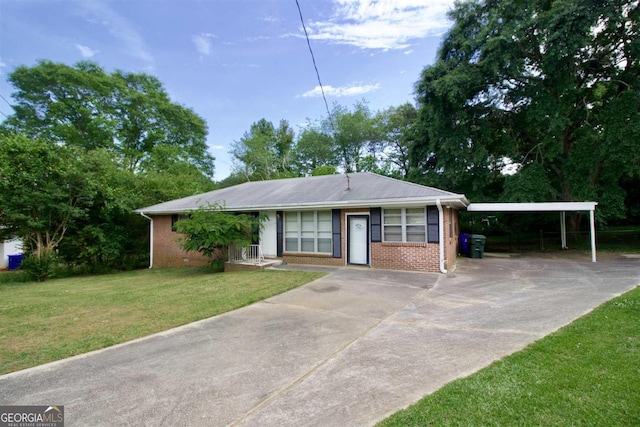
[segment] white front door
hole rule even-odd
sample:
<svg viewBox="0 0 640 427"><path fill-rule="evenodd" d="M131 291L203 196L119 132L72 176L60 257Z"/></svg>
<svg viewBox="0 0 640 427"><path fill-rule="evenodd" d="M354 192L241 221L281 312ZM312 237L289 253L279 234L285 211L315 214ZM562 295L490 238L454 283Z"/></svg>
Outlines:
<svg viewBox="0 0 640 427"><path fill-rule="evenodd" d="M369 265L369 245L368 216L352 216L348 216L348 264Z"/></svg>

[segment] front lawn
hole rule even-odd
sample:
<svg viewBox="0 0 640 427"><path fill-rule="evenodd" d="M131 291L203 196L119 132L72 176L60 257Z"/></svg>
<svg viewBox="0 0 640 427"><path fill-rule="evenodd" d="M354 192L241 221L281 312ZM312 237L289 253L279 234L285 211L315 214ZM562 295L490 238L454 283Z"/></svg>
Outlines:
<svg viewBox="0 0 640 427"><path fill-rule="evenodd" d="M378 426L636 426L640 425L640 287L602 305L590 313L557 332L534 343L523 350L497 362L469 377L452 382L407 409L398 412L382 422Z"/></svg>
<svg viewBox="0 0 640 427"><path fill-rule="evenodd" d="M11 372L113 345L233 310L294 288L320 277L324 273L291 271L259 271L212 274L205 268L185 268L143 270L116 274L59 279L41 283L0 283L0 374Z"/></svg>

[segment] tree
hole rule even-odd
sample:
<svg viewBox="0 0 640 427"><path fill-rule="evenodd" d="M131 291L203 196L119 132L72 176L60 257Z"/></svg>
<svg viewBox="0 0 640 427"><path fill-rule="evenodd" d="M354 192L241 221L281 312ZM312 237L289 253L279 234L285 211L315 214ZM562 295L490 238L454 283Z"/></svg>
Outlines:
<svg viewBox="0 0 640 427"><path fill-rule="evenodd" d="M395 107L390 107L379 113L373 118L374 124L378 129L378 134L380 139L379 146L379 150L383 157L382 164L393 173L397 173L401 179L407 179L411 167L410 158L410 152L411 146L417 142L418 113L414 106L408 103Z"/></svg>
<svg viewBox="0 0 640 427"><path fill-rule="evenodd" d="M30 139L22 134L0 135L0 226L0 239L19 237L23 238L38 260L52 253L74 223L87 215L96 194L96 183L90 165L83 161L81 154L76 148L58 145L52 142L41 139Z"/></svg>
<svg viewBox="0 0 640 427"><path fill-rule="evenodd" d="M324 134L333 136L335 154L346 172L354 172L361 171L359 167L361 160L365 155L365 152L368 148L375 156L375 149L378 138L374 128L371 113L368 107L364 101L359 101L354 105L353 112L345 107L335 103L332 108L331 115L323 120L322 127Z"/></svg>
<svg viewBox="0 0 640 427"><path fill-rule="evenodd" d="M210 258L211 262L215 262L224 250L230 245L249 246L252 240L252 232L261 225L265 218L242 214L236 214L225 211L224 206L217 204L208 204L190 212L189 218L180 220L175 223L176 231L185 235L178 242L185 251L199 252Z"/></svg>
<svg viewBox="0 0 640 427"><path fill-rule="evenodd" d="M565 0L476 0L456 4L450 15L454 25L444 39L435 64L425 69L416 87L420 107L421 137L412 149L417 163L423 167L422 179L432 182L449 182L452 190L486 198L501 197L504 178L501 172L507 162L517 166L520 181L537 180L527 196L508 188L502 199L507 200L512 196L529 201L540 201L554 195L557 200L597 200L601 202L600 215L611 218L624 216L624 191L620 180L635 178L640 172L640 72L639 4L630 0L588 0L580 2Z"/></svg>
<svg viewBox="0 0 640 427"><path fill-rule="evenodd" d="M250 130L238 141L234 141L231 152L237 163L236 172L245 175L248 180L265 180L288 176L292 176L291 163L291 154L294 138L294 133L286 120L281 120L277 130L272 123L263 118L252 124Z"/></svg>
<svg viewBox="0 0 640 427"><path fill-rule="evenodd" d="M315 171L322 171L327 172L332 167L334 174L338 163L337 157L336 159L334 140L330 135L323 132L321 128L316 124L308 123L306 127L301 131L300 135L293 151L294 164L301 175L313 175Z"/></svg>
<svg viewBox="0 0 640 427"><path fill-rule="evenodd" d="M89 62L80 62L73 67L48 61L41 61L34 67L19 66L10 74L8 80L17 90L12 96L16 100L15 113L1 125L6 130L23 133L30 137L42 137L48 140L88 150L103 148L118 155L123 168L136 172L144 171L142 165L149 165L149 159L155 147L161 144L177 148L180 158L195 165L201 173L208 177L213 177L213 158L207 151L206 139L207 129L205 121L188 108L172 102L159 80L152 76L118 71L108 74L96 64Z"/></svg>

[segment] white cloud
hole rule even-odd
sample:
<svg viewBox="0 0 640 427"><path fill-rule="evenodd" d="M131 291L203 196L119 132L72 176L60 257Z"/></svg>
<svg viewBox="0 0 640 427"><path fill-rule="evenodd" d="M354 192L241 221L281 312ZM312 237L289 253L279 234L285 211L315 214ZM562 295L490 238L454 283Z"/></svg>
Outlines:
<svg viewBox="0 0 640 427"><path fill-rule="evenodd" d="M75 44L76 48L80 51L81 56L85 58L90 58L94 56L99 52L98 50L94 50L86 46L78 44Z"/></svg>
<svg viewBox="0 0 640 427"><path fill-rule="evenodd" d="M223 150L225 147L221 145L214 145L210 147L211 149L216 150Z"/></svg>
<svg viewBox="0 0 640 427"><path fill-rule="evenodd" d="M373 85L358 85L335 87L328 85L323 86L325 95L328 96L338 97L357 96L379 89L380 85L381 84L377 83ZM315 88L302 94L301 97L318 97L322 96L322 90L320 86L316 86Z"/></svg>
<svg viewBox="0 0 640 427"><path fill-rule="evenodd" d="M453 7L454 0L335 0L334 13L330 20L312 22L308 24L309 37L318 40L324 40L332 43L352 45L360 48L389 50L394 49L407 49L413 40L427 37L440 35L450 27L450 23L447 19L446 12Z"/></svg>
<svg viewBox="0 0 640 427"><path fill-rule="evenodd" d="M199 35L195 35L191 38L197 50L201 56L209 56L211 53L211 38L218 38L214 34L208 33L202 33Z"/></svg>
<svg viewBox="0 0 640 427"><path fill-rule="evenodd" d="M89 15L86 19L90 22L97 22L104 27L118 40L124 45L128 54L133 57L147 62L152 63L154 60L143 38L132 24L124 17L111 8L107 3L97 0L86 0L79 3L86 13Z"/></svg>
<svg viewBox="0 0 640 427"><path fill-rule="evenodd" d="M279 23L281 19L276 16L266 14L260 19L263 21L269 23Z"/></svg>
<svg viewBox="0 0 640 427"><path fill-rule="evenodd" d="M210 55L211 51L211 44L209 40L207 38L200 35L192 36L192 40L196 47L196 50L202 55L206 56Z"/></svg>

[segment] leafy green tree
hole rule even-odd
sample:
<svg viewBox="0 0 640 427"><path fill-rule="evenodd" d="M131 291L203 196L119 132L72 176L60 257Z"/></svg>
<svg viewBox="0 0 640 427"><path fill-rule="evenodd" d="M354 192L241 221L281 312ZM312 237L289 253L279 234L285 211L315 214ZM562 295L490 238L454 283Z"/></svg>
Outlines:
<svg viewBox="0 0 640 427"><path fill-rule="evenodd" d="M114 159L115 155L104 150L93 150L82 153L82 160L87 169L91 170L96 189L92 204L85 215L70 225L65 238L57 247L58 256L69 266L92 272L99 272L117 269L124 270L148 265L148 221L131 211L135 208L155 202L157 196L147 177L121 168Z"/></svg>
<svg viewBox="0 0 640 427"><path fill-rule="evenodd" d="M19 237L25 239L25 243L33 252L38 261L52 253L74 223L87 216L97 192L97 185L91 166L84 162L78 148L59 145L42 139L32 139L20 134L0 135L0 225L0 239Z"/></svg>
<svg viewBox="0 0 640 427"><path fill-rule="evenodd" d="M354 106L352 111L347 108L336 103L333 106L330 117L325 118L322 123L323 132L327 135L332 135L334 140L334 146L335 154L346 172L355 172L360 171L359 167L362 160L365 156L368 149L375 155L375 149L378 138L370 110L364 101L358 101Z"/></svg>
<svg viewBox="0 0 640 427"><path fill-rule="evenodd" d="M419 137L417 132L418 122L418 113L414 106L408 103L395 107L390 107L376 114L374 118L374 124L377 128L380 141L378 150L382 153L382 159L383 168L389 170L391 174L396 174L403 179L407 179L411 166L410 157L411 147L417 142Z"/></svg>
<svg viewBox="0 0 640 427"><path fill-rule="evenodd" d="M448 188L471 196L536 201L555 195L558 200L599 200L603 217L623 217L625 189L619 183L624 179L635 179L640 172L640 69L639 4L634 0L588 0L580 2L569 0L474 0L457 3L450 16L454 23L442 44L435 64L425 69L416 87L420 108L421 138L412 146L416 164L423 169L421 179L431 183L449 183ZM527 182L527 177L536 180L535 191L526 194L513 190L514 179ZM501 171L508 162L513 162L523 176L505 181ZM503 196L503 182L507 187Z"/></svg>
<svg viewBox="0 0 640 427"><path fill-rule="evenodd" d="M42 137L48 140L88 150L101 148L117 154L123 168L140 173L142 165L149 166L151 153L160 144L171 146L178 150L181 158L192 163L207 177L213 177L213 158L207 151L206 139L207 129L205 121L188 108L172 102L158 78L144 74L127 73L119 71L109 74L96 64L89 62L80 62L73 67L49 61L41 61L33 67L19 66L10 74L8 80L17 89L13 96L16 102L15 113L2 124L2 128L34 137Z"/></svg>
<svg viewBox="0 0 640 427"><path fill-rule="evenodd" d="M326 133L316 124L309 123L300 133L294 149L293 157L296 168L301 175L313 175L315 171L321 174L328 174L323 172L329 172L330 169L334 171L330 173L336 173L336 167L339 163L336 156L334 140L330 135Z"/></svg>
<svg viewBox="0 0 640 427"><path fill-rule="evenodd" d="M252 124L250 130L238 141L233 142L231 152L236 162L236 173L242 174L249 180L265 180L283 177L292 176L291 161L291 154L294 138L294 133L286 120L281 120L278 129L272 123L263 118Z"/></svg>
<svg viewBox="0 0 640 427"><path fill-rule="evenodd" d="M41 61L34 67L19 66L8 75L8 80L16 89L12 96L16 102L13 107L15 112L2 123L3 128L24 134L33 138L39 137L43 139L86 149L105 148L112 149L115 143L113 138L116 126L111 105L112 101L113 83L107 74L98 65L88 62L81 62L72 67L47 61Z"/></svg>
<svg viewBox="0 0 640 427"><path fill-rule="evenodd" d="M161 159L153 163L155 168L144 173L137 173L121 168L116 159L117 155L104 150L94 150L83 153L83 161L87 168L91 170L96 184L96 191L92 205L86 216L75 221L67 230L67 238L58 245L58 254L70 266L94 272L118 269L125 270L148 265L148 221L140 216L132 213L134 209L164 201L209 191L215 188L213 182L205 178L195 166L175 159L171 153L176 147L160 145L154 151Z"/></svg>
<svg viewBox="0 0 640 427"><path fill-rule="evenodd" d="M186 251L198 252L210 258L212 264L218 259L226 248L232 244L240 246L250 246L252 239L252 232L262 224L265 218L242 214L236 214L226 211L223 205L216 204L208 204L190 212L189 218L180 220L175 223L176 230L185 235L178 240L182 248Z"/></svg>

